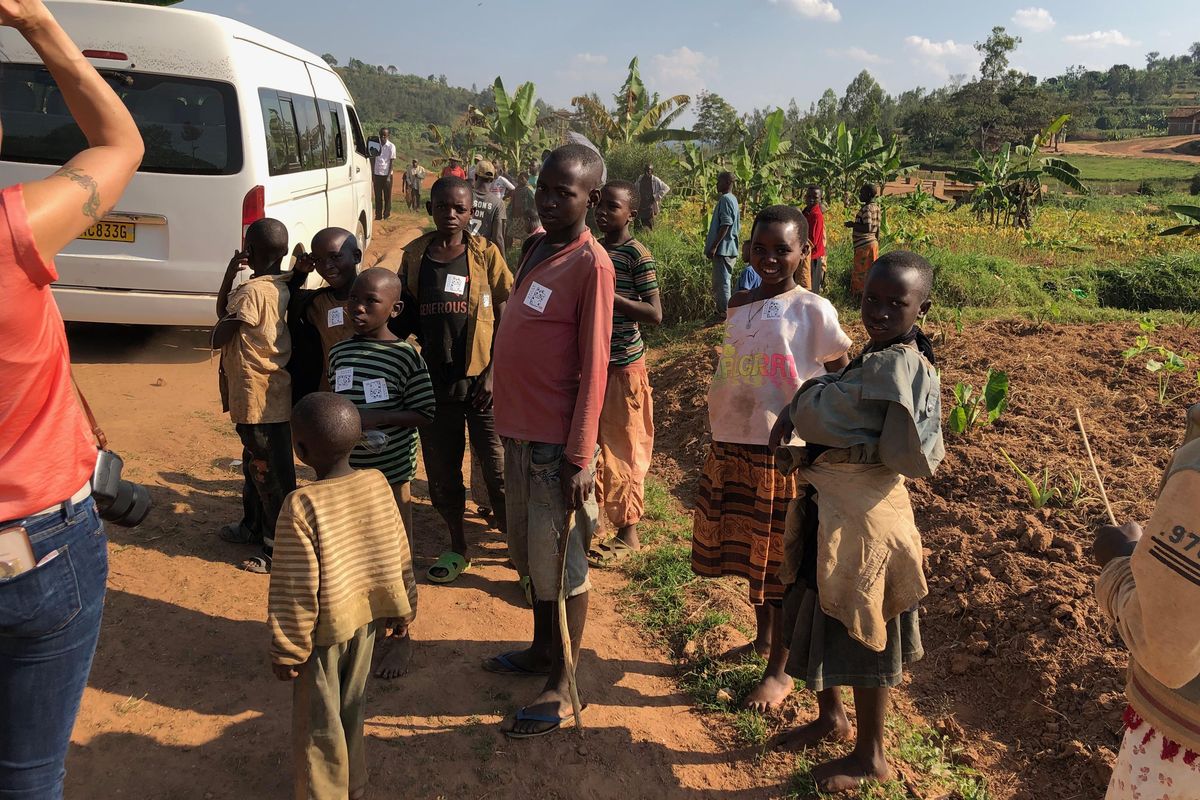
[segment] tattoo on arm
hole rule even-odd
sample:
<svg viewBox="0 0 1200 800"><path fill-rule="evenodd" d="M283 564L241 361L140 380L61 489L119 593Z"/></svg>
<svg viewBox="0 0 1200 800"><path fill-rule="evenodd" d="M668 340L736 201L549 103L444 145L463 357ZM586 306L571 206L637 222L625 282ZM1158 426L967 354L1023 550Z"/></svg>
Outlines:
<svg viewBox="0 0 1200 800"><path fill-rule="evenodd" d="M101 204L99 188L95 179L78 168L65 166L54 172L55 176L63 177L74 182L90 194L81 209L82 213L94 222L99 222L102 216L100 212Z"/></svg>

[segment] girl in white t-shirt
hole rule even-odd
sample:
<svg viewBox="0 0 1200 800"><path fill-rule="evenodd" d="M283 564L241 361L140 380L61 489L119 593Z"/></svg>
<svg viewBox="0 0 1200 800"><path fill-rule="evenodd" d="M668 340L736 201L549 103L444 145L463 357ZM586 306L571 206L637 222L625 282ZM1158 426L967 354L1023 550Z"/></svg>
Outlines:
<svg viewBox="0 0 1200 800"><path fill-rule="evenodd" d="M778 473L768 442L774 422L805 380L845 367L851 341L840 327L836 310L829 301L796 285L793 275L809 251L807 222L798 208L780 205L766 208L756 216L751 233L749 261L763 281L757 288L736 293L729 302L725 335L708 395L712 444L701 475L693 527L692 569L703 578L736 575L749 580L749 598L756 611L757 631L755 642L729 652L728 657L741 658L755 652L769 659L764 678L745 698L745 706L761 711L776 707L790 694L794 683L785 670L788 655L780 630L783 587L778 576L783 554L784 524L788 505L797 495L796 479Z"/></svg>

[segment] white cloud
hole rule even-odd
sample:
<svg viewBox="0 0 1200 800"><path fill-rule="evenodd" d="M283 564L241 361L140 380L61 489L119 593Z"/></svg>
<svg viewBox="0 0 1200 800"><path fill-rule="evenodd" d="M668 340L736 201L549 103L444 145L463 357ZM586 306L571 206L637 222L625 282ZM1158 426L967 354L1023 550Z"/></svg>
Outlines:
<svg viewBox="0 0 1200 800"><path fill-rule="evenodd" d="M608 57L604 55L600 55L584 52L575 55L573 60L576 67L601 67L608 64Z"/></svg>
<svg viewBox="0 0 1200 800"><path fill-rule="evenodd" d="M838 48L828 48L824 51L826 55L835 58L846 58L856 62L875 65L888 63L889 59L856 46L842 49Z"/></svg>
<svg viewBox="0 0 1200 800"><path fill-rule="evenodd" d="M1030 7L1017 10L1011 19L1012 23L1017 26L1033 32L1039 33L1047 31L1054 27L1056 23L1048 9L1037 7Z"/></svg>
<svg viewBox="0 0 1200 800"><path fill-rule="evenodd" d="M831 22L838 22L841 18L841 14L831 0L768 0L773 5L782 5L806 17Z"/></svg>
<svg viewBox="0 0 1200 800"><path fill-rule="evenodd" d="M905 38L906 47L914 54L913 62L943 77L947 76L953 72L973 71L979 60L977 53L972 45L948 40L938 42L925 37L911 35Z"/></svg>
<svg viewBox="0 0 1200 800"><path fill-rule="evenodd" d="M703 53L683 46L668 53L654 55L651 60L651 76L654 84L665 85L665 93L685 93L694 94L705 88L707 76L715 70L718 60Z"/></svg>
<svg viewBox="0 0 1200 800"><path fill-rule="evenodd" d="M1127 47L1134 46L1138 43L1116 29L1105 31L1094 31L1090 33L1069 35L1063 38L1063 42L1084 47L1103 48L1114 46Z"/></svg>

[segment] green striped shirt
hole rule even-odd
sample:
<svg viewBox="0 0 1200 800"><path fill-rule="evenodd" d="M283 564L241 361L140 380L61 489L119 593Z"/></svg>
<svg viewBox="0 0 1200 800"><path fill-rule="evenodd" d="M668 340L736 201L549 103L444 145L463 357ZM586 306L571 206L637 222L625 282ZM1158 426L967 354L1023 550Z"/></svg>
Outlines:
<svg viewBox="0 0 1200 800"><path fill-rule="evenodd" d="M635 238L612 248L606 248L612 261L615 273L615 293L629 300L643 302L658 292L655 262L649 250ZM646 349L637 322L621 314L614 314L610 354L610 365L625 366L634 363L643 357Z"/></svg>
<svg viewBox="0 0 1200 800"><path fill-rule="evenodd" d="M332 346L329 355L329 380L336 393L348 398L359 408L388 411L416 411L432 421L435 411L435 399L427 366L416 349L404 341L367 340L356 336ZM418 440L416 429L381 425L380 429L389 439L380 453L371 452L361 445L355 447L349 463L357 469L379 469L391 485L411 481L415 475Z"/></svg>

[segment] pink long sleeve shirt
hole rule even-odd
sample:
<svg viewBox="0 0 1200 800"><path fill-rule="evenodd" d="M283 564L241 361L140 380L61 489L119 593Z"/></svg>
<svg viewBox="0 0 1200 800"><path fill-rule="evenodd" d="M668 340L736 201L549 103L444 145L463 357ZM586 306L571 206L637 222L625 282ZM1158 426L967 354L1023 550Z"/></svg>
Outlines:
<svg viewBox="0 0 1200 800"><path fill-rule="evenodd" d="M520 267L516 284L504 312L494 345L493 368L495 423L498 434L508 438L565 446L565 459L584 469L589 465L595 453L600 413L606 384L613 311L615 276L610 257L587 229L579 237L561 251L530 268Z"/></svg>

